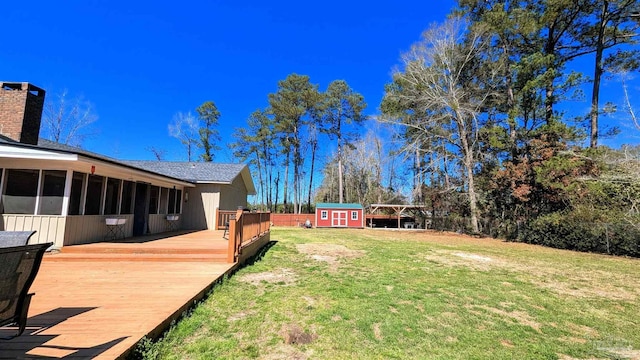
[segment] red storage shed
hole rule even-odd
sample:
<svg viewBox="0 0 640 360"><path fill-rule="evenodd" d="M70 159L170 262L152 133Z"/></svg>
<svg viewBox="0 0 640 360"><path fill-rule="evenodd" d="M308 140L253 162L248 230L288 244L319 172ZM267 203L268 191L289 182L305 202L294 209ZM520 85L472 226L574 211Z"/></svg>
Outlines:
<svg viewBox="0 0 640 360"><path fill-rule="evenodd" d="M350 228L364 228L365 224L365 216L363 206L359 204L349 203L320 203L316 204L315 221L316 227Z"/></svg>

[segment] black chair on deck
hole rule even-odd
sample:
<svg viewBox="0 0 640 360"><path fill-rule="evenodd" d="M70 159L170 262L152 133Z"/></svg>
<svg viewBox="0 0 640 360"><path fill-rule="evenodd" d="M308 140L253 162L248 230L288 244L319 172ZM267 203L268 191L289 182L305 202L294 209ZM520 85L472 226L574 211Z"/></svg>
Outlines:
<svg viewBox="0 0 640 360"><path fill-rule="evenodd" d="M27 245L30 238L32 236L37 232L35 231L0 231L0 248L5 247L11 247L16 246Z"/></svg>
<svg viewBox="0 0 640 360"><path fill-rule="evenodd" d="M0 326L16 325L18 329L15 335L3 338L3 340L11 339L21 335L24 331L26 326L28 310L33 293L29 293L29 289L35 279L45 252L53 243L42 244L26 245L0 248Z"/></svg>
<svg viewBox="0 0 640 360"><path fill-rule="evenodd" d="M229 225L229 221L225 222L225 227L223 235L223 238L228 239Z"/></svg>

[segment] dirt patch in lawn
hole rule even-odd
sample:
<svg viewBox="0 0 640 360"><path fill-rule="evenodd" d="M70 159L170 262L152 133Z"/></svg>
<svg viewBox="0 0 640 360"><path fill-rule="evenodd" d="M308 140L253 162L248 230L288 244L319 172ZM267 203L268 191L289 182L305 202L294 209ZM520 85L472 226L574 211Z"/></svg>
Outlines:
<svg viewBox="0 0 640 360"><path fill-rule="evenodd" d="M342 245L330 244L309 243L307 244L298 244L296 247L299 253L304 254L316 261L328 263L330 270L337 270L341 259L349 259L361 257L366 253L362 250L356 250L350 249Z"/></svg>
<svg viewBox="0 0 640 360"><path fill-rule="evenodd" d="M464 267L479 271L486 272L496 269L502 269L516 272L522 276L522 280L527 281L538 287L550 290L560 295L581 298L603 298L615 300L635 301L640 294L640 289L629 289L626 284L630 284L635 281L633 277L621 275L614 275L606 271L596 270L585 271L585 269L564 267L560 264L556 268L548 264L531 261L510 260L496 256L489 256L468 252L445 250L431 250L428 254L424 255L424 259L430 262L447 266ZM512 284L502 283L507 287Z"/></svg>
<svg viewBox="0 0 640 360"><path fill-rule="evenodd" d="M286 268L277 269L272 271L257 273L246 274L240 277L239 281L252 284L257 286L265 283L285 285L291 285L295 283L297 279L295 272L291 269Z"/></svg>
<svg viewBox="0 0 640 360"><path fill-rule="evenodd" d="M317 334L304 331L301 327L295 324L283 326L280 332L284 340L285 344L290 345L301 345L308 344L312 342L318 338Z"/></svg>
<svg viewBox="0 0 640 360"><path fill-rule="evenodd" d="M378 323L374 323L376 324L373 324L373 329L374 337L378 340L380 341L383 340L382 331L381 333L380 325L382 324Z"/></svg>
<svg viewBox="0 0 640 360"><path fill-rule="evenodd" d="M479 271L489 271L493 268L500 266L499 260L490 257L472 253L459 252L459 251L454 252L447 250L433 250L424 257L428 261L441 264L448 266L456 266L467 267Z"/></svg>
<svg viewBox="0 0 640 360"><path fill-rule="evenodd" d="M314 351L310 350L305 352L301 352L294 345L281 344L276 347L270 351L270 353L260 356L260 359L267 360L305 360L310 358Z"/></svg>

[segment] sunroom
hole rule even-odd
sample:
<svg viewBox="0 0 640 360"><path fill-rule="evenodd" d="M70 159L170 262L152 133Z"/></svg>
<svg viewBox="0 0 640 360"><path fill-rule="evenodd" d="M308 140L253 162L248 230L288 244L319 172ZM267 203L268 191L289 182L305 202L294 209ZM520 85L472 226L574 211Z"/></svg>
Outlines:
<svg viewBox="0 0 640 360"><path fill-rule="evenodd" d="M182 208L187 188L194 187L192 183L129 166L118 161L87 152L76 152L68 150L59 144L49 143L50 147L0 142L0 230L20 231L37 230L30 242L35 243L54 242L55 247L100 241L120 237L126 237L157 233L180 229Z"/></svg>

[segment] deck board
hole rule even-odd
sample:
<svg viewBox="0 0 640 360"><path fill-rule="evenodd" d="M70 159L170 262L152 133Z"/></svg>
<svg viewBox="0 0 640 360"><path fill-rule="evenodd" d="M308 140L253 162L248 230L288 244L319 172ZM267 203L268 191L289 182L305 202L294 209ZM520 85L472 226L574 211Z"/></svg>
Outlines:
<svg viewBox="0 0 640 360"><path fill-rule="evenodd" d="M195 298L201 297L216 281L234 268L235 264L226 263L219 250L226 249L227 241L222 238L223 231L201 231L185 234L180 233L164 239L143 238L114 243L99 243L66 247L58 254L46 254L37 277L30 290L35 293L29 311L28 328L21 337L8 341L0 341L0 358L22 358L117 359L147 334L156 333L189 306ZM7 335L6 330L1 330L0 335Z"/></svg>

